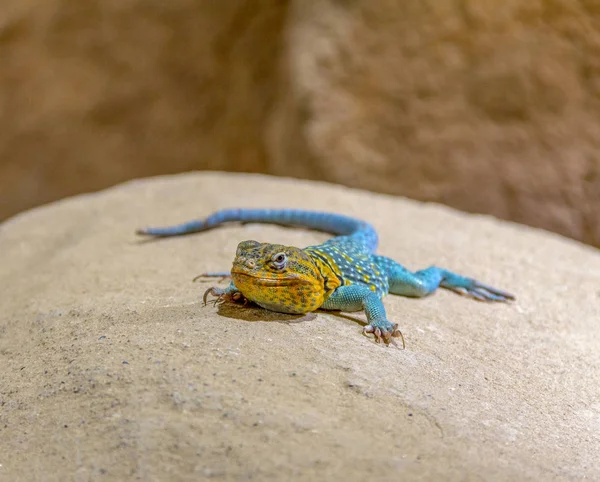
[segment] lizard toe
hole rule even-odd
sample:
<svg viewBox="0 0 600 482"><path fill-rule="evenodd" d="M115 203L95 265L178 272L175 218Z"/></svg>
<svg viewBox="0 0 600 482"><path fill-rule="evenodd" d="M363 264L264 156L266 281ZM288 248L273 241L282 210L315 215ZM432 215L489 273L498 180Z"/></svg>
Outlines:
<svg viewBox="0 0 600 482"><path fill-rule="evenodd" d="M479 301L506 302L515 300L515 296L509 293L471 279L467 279L466 282L461 285L448 283L443 284L444 287L458 294L472 298Z"/></svg>
<svg viewBox="0 0 600 482"><path fill-rule="evenodd" d="M203 296L203 304L205 307L208 303L208 296L210 295L216 297L216 300L211 300L215 306L220 303L229 302L242 303L246 304L247 300L241 292L237 291L233 291L229 288L211 287L206 290Z"/></svg>
<svg viewBox="0 0 600 482"><path fill-rule="evenodd" d="M373 323L366 325L363 329L363 335L373 334L376 343L384 343L387 347L391 344L399 348L395 338L401 338L403 350L405 347L405 343L403 334L398 328L398 324L392 324L386 320L384 323Z"/></svg>
<svg viewBox="0 0 600 482"><path fill-rule="evenodd" d="M219 281L223 281L226 279L230 279L231 277L231 273L229 272L205 272L198 275L193 278L192 282L196 282L202 278L220 278Z"/></svg>

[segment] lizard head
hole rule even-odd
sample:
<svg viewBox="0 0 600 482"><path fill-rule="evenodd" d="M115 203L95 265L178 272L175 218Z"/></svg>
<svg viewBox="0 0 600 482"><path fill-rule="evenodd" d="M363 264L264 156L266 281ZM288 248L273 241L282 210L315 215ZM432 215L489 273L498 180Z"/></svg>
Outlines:
<svg viewBox="0 0 600 482"><path fill-rule="evenodd" d="M239 243L231 271L232 278L236 286L246 298L267 309L278 312L300 314L310 312L320 307L323 302L324 291L323 287L324 281L318 269L309 255L299 248L274 244L262 243L250 240Z"/></svg>

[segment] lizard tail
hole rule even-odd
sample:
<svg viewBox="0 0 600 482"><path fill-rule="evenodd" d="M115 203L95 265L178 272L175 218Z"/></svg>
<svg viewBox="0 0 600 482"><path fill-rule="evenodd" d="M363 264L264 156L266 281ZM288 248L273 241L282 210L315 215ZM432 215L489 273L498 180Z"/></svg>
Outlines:
<svg viewBox="0 0 600 482"><path fill-rule="evenodd" d="M329 233L335 235L352 236L360 237L362 242L374 250L378 242L376 230L367 222L347 216L332 213L294 209L225 209L217 212L203 219L199 219L168 227L150 227L136 230L136 234L163 237L184 235L208 230L229 222L278 224L279 225L303 227Z"/></svg>

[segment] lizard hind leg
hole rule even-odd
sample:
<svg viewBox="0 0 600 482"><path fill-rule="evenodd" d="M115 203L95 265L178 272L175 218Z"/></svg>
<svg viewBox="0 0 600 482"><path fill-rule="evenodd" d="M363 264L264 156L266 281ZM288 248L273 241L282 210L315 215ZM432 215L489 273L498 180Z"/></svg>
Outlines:
<svg viewBox="0 0 600 482"><path fill-rule="evenodd" d="M422 297L431 294L439 287L447 289L462 295L470 297L479 301L487 301L504 302L516 299L514 295L472 279L435 266L414 272L389 259L384 260L388 271L390 293L410 297Z"/></svg>
<svg viewBox="0 0 600 482"><path fill-rule="evenodd" d="M444 270L445 274L440 286L464 296L470 297L480 301L485 301L506 302L515 300L517 298L510 293L503 291L492 286L487 285L476 280L469 278Z"/></svg>
<svg viewBox="0 0 600 482"><path fill-rule="evenodd" d="M202 278L221 278L220 282L221 281L225 279L231 278L231 273L228 271L224 271L220 272L205 272L198 275L193 278L192 282L196 282L198 280Z"/></svg>

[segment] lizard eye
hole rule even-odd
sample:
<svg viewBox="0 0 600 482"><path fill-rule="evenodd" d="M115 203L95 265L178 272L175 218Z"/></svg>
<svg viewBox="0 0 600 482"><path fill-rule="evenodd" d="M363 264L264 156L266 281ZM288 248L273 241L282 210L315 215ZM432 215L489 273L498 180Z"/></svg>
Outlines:
<svg viewBox="0 0 600 482"><path fill-rule="evenodd" d="M277 269L282 269L286 264L287 258L285 253L281 252L276 254L272 257L272 261L274 265Z"/></svg>

